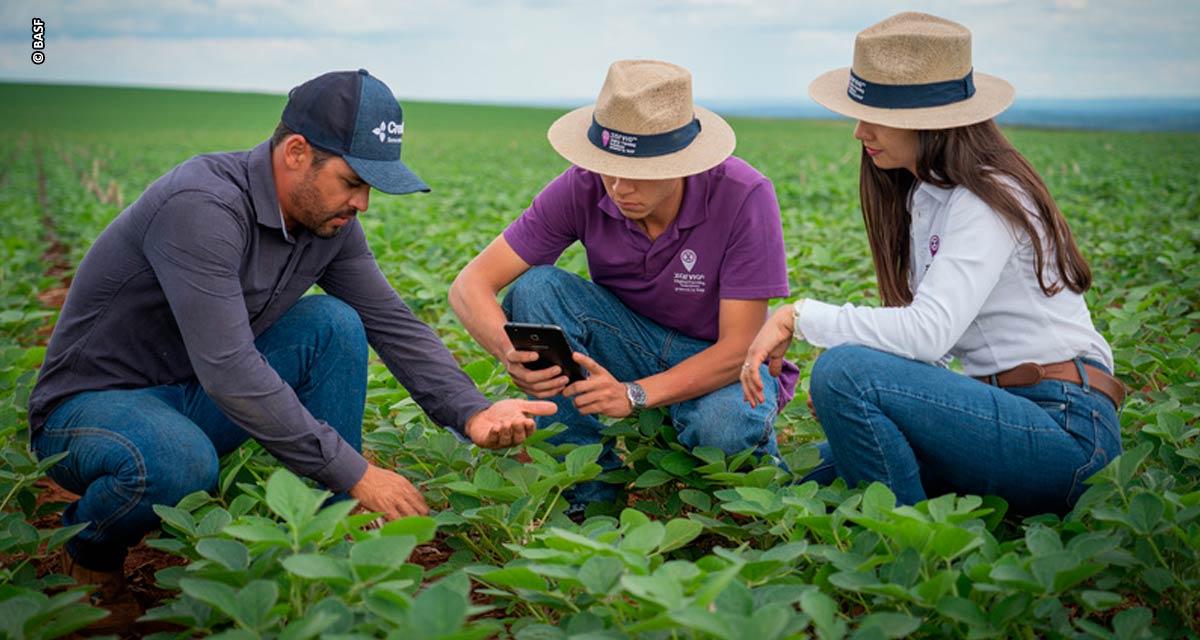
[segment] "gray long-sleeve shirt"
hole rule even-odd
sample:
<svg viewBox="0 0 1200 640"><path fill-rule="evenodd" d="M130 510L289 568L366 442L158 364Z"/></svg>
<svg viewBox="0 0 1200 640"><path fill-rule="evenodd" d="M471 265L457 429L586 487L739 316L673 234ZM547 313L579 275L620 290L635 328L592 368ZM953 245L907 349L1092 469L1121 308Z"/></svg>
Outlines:
<svg viewBox="0 0 1200 640"><path fill-rule="evenodd" d="M318 238L305 231L291 237L284 233L267 142L249 151L195 156L156 181L102 232L79 266L30 400L30 427L36 432L59 404L81 391L143 388L197 379L219 408L296 473L313 478L335 492L345 491L359 481L368 463L326 423L313 417L255 347L254 342L315 283L358 311L370 343L393 374L434 421L461 432L468 418L489 405L434 332L414 316L381 273L356 218L332 239Z"/></svg>

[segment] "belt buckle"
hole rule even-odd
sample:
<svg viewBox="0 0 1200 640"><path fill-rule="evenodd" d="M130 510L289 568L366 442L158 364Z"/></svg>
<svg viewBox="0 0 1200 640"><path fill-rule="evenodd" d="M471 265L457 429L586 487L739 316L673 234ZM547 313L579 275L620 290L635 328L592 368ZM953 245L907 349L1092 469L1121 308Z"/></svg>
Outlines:
<svg viewBox="0 0 1200 640"><path fill-rule="evenodd" d="M1045 374L1045 370L1040 364L1029 362L1017 366L1010 371L1006 383L1010 386L1031 386L1043 381Z"/></svg>

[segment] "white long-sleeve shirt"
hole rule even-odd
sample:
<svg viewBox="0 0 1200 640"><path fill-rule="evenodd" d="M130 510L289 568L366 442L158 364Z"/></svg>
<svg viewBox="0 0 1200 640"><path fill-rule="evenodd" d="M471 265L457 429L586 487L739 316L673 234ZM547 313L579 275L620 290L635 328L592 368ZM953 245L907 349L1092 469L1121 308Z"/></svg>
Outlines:
<svg viewBox="0 0 1200 640"><path fill-rule="evenodd" d="M1026 362L1046 364L1085 356L1113 369L1111 347L1095 329L1083 297L1066 288L1050 298L1043 293L1036 274L1033 239L1014 227L964 186L945 189L921 182L910 199L911 283L915 298L909 306L878 308L846 304L841 307L806 299L795 319L797 335L819 348L853 343L929 363L944 363L956 356L967 375L980 376L1004 371ZM1048 282L1055 272L1052 246L1044 250Z"/></svg>

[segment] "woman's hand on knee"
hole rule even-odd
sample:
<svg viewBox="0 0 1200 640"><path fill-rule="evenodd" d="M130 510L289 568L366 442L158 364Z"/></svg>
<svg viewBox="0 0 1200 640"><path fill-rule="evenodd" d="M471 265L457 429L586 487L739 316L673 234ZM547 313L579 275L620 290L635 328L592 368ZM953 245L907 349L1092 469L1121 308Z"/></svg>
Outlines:
<svg viewBox="0 0 1200 640"><path fill-rule="evenodd" d="M782 369L783 357L791 343L793 332L793 324L794 316L791 304L780 307L774 312L760 330L749 347L740 374L740 380L744 398L753 408L765 401L764 386L760 371L760 365L769 360L769 371L772 376L779 376Z"/></svg>

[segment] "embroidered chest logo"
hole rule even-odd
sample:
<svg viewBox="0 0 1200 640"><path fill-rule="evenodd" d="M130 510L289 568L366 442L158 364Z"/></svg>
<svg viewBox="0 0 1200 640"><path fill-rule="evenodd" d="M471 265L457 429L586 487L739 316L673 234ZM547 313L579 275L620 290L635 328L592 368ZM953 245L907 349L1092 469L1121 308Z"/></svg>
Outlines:
<svg viewBox="0 0 1200 640"><path fill-rule="evenodd" d="M698 261L698 256L696 252L690 249L685 249L680 254L680 260L686 270L686 272L674 272L674 292L693 295L705 293L707 289L706 282L706 277L704 273L692 273Z"/></svg>
<svg viewBox="0 0 1200 640"><path fill-rule="evenodd" d="M940 246L940 238L937 234L930 237L929 245L929 249L931 257L935 257L939 250Z"/></svg>
<svg viewBox="0 0 1200 640"><path fill-rule="evenodd" d="M691 272L697 261L697 256L695 252L689 249L685 249L680 255L681 261L688 272Z"/></svg>

